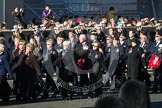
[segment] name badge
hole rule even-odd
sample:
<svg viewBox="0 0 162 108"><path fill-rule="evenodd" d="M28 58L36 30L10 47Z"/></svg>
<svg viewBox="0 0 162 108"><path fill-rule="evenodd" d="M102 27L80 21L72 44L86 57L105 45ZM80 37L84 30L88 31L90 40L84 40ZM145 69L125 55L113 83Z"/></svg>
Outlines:
<svg viewBox="0 0 162 108"><path fill-rule="evenodd" d="M88 46L83 46L83 50L88 50Z"/></svg>
<svg viewBox="0 0 162 108"><path fill-rule="evenodd" d="M97 53L95 56L96 60L98 57Z"/></svg>
<svg viewBox="0 0 162 108"><path fill-rule="evenodd" d="M119 49L116 49L116 52L119 52Z"/></svg>

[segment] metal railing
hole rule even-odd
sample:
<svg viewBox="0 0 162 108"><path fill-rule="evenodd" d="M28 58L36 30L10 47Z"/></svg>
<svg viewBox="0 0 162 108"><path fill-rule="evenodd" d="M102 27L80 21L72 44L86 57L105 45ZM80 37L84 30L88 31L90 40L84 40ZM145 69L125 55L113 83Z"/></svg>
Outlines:
<svg viewBox="0 0 162 108"><path fill-rule="evenodd" d="M143 31L150 31L155 29L155 27L149 26L141 26ZM125 28L127 30L134 30L138 27L134 26L129 26L131 27L122 27ZM5 29L7 30L2 30L2 33L12 33L12 29ZM33 30L27 29L23 29L22 32L27 32L25 33L30 32L28 33L33 32ZM71 31L76 29L74 28L70 28L68 29L64 30L66 31ZM94 29L94 27L87 27L89 28L85 28L88 30ZM46 31L50 31L49 32L53 30L56 30L54 29L46 29ZM105 29L109 29L113 27L105 27ZM118 29L115 27L114 27L114 28Z"/></svg>

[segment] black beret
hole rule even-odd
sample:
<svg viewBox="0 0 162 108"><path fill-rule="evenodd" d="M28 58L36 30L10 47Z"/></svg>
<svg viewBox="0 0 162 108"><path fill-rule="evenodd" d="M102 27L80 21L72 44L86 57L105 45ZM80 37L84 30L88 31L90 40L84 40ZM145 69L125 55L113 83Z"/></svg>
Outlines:
<svg viewBox="0 0 162 108"><path fill-rule="evenodd" d="M162 36L162 30L157 30L156 33L156 35L158 35Z"/></svg>
<svg viewBox="0 0 162 108"><path fill-rule="evenodd" d="M139 40L137 38L133 38L131 41L137 44L139 44Z"/></svg>

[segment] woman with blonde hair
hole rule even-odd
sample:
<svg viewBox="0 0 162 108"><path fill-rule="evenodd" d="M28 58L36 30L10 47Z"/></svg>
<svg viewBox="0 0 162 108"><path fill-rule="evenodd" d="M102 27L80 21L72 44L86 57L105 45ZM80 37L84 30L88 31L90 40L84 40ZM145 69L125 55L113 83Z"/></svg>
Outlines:
<svg viewBox="0 0 162 108"><path fill-rule="evenodd" d="M33 53L36 57L39 63L41 63L42 57L42 50L39 46L35 38L33 36L31 39L30 37L30 42L29 43L33 45Z"/></svg>
<svg viewBox="0 0 162 108"><path fill-rule="evenodd" d="M26 46L26 50L25 51L20 57L18 61L13 67L13 69L20 68L21 68L22 72L21 70L22 74L20 84L20 99L22 100L26 100L31 99L31 97L34 99L35 94L33 94L34 89L34 85L36 82L36 78L40 76L41 76L41 71L38 63L36 59L36 58L32 52L34 48L32 44L28 43Z"/></svg>

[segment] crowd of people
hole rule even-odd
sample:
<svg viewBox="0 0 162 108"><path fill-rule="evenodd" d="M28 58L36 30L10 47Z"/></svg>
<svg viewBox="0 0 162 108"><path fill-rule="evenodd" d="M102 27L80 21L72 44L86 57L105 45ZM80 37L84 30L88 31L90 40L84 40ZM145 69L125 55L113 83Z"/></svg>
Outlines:
<svg viewBox="0 0 162 108"><path fill-rule="evenodd" d="M62 85L58 86L53 79L53 74L55 74L65 82L73 86L83 87L95 84L102 79L105 86L110 86L110 90L114 90L119 87L127 80L135 79L145 83L148 87L151 86L150 77L147 70L150 57L155 55L162 59L162 29L161 27L162 21L154 18L129 19L128 17L119 16L108 14L108 18L104 17L99 18L87 17L78 17L80 16L71 17L65 16L57 20L52 15L52 11L49 5L46 5L42 13L42 21L40 25L35 18L30 22L26 22L23 17L25 13L24 9L15 8L12 13L14 19L15 25L13 25L12 34L7 41L2 31L7 29L7 24L4 22L1 23L0 34L0 96L3 101L8 101L11 92L16 95L16 100L25 100L36 99L40 92L43 92L42 98L48 98L50 90L54 96L60 93L65 100L70 92L71 99L76 91L70 91ZM152 91L156 93L162 90L162 64L154 71L154 86ZM101 87L97 87L93 90L88 91L88 95L97 97L101 95L102 91ZM7 75L9 75L9 79L13 79L13 86L12 91L7 82ZM143 30L142 25L155 28L147 32ZM24 28L34 32L26 36L23 31ZM126 30L127 26L132 26L137 29ZM45 81L42 79L44 74L45 72ZM83 95L83 93L78 93L78 95ZM110 11L115 10L111 7Z"/></svg>

